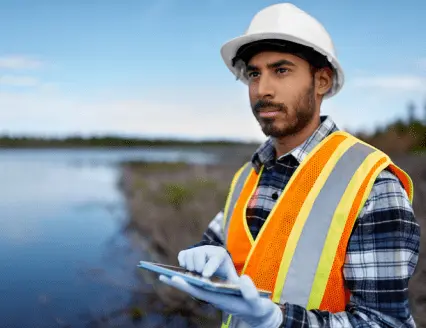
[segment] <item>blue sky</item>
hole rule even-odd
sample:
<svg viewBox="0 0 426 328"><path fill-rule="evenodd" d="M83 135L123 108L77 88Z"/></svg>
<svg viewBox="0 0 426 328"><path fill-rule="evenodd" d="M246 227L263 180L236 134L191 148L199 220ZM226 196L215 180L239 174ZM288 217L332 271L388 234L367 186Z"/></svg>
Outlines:
<svg viewBox="0 0 426 328"><path fill-rule="evenodd" d="M95 1L16 0L0 2L0 133L59 136L76 133L86 135L110 133L128 135L194 138L235 138L249 140L263 140L263 135L251 113L246 86L235 80L220 58L220 48L224 42L243 33L257 11L278 1L204 0L131 0L123 1L101 0ZM426 1L363 1L300 0L292 2L320 20L332 36L341 63L345 71L346 84L337 96L323 103L322 112L332 116L341 128L352 130L369 130L377 124L384 124L396 118L406 116L406 106L409 101L415 101L418 117L424 117L426 97L426 26L423 22L426 9Z"/></svg>

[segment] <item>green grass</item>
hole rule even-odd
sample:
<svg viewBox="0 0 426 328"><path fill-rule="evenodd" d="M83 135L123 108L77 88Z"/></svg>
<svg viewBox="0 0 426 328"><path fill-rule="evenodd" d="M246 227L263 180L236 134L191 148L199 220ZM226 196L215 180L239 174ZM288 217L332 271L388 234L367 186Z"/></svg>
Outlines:
<svg viewBox="0 0 426 328"><path fill-rule="evenodd" d="M176 183L166 183L162 185L160 193L157 197L161 201L172 206L177 210L180 210L185 203L193 200L194 196L194 190L190 186L186 186L182 184Z"/></svg>

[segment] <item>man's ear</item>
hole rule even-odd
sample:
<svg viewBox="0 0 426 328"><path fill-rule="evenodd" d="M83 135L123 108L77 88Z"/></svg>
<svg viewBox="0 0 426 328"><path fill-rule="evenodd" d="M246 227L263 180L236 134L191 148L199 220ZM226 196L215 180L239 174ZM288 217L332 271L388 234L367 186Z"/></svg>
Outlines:
<svg viewBox="0 0 426 328"><path fill-rule="evenodd" d="M321 96L323 96L331 89L333 82L333 71L328 67L324 68L322 68L317 71L315 75L316 81L317 94Z"/></svg>

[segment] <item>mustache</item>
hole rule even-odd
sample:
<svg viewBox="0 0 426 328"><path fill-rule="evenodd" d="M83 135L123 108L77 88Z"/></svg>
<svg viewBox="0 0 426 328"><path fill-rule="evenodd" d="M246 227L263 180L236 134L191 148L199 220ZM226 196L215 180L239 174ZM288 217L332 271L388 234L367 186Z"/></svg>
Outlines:
<svg viewBox="0 0 426 328"><path fill-rule="evenodd" d="M252 109L253 109L254 112L259 113L262 109L267 108L275 108L280 111L284 111L288 108L283 104L281 103L277 103L267 100L260 100L256 102Z"/></svg>

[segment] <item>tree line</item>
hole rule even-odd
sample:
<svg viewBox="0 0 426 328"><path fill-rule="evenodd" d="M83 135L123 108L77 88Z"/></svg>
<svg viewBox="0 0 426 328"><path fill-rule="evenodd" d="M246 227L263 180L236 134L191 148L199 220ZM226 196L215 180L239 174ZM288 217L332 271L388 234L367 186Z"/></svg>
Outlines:
<svg viewBox="0 0 426 328"><path fill-rule="evenodd" d="M81 137L77 136L60 138L41 138L43 137L13 136L4 135L0 137L0 148L57 148L92 147L146 147L197 146L221 146L244 145L250 145L251 143L229 140L190 140L168 139L153 139L131 138L111 136L95 137Z"/></svg>
<svg viewBox="0 0 426 328"><path fill-rule="evenodd" d="M0 135L0 148L64 148L87 147L177 147L192 146L196 147L205 146L231 146L242 145L255 146L259 143L233 140L194 140L133 138L113 136L96 136L91 137L73 136L61 138L47 138L37 137ZM425 100L424 111L424 119L419 119L416 113L416 105L411 101L407 106L407 116L396 120L383 126L378 126L373 133L368 134L360 132L354 134L359 138L386 152L394 153L398 152L401 153L426 150L426 102Z"/></svg>
<svg viewBox="0 0 426 328"><path fill-rule="evenodd" d="M383 126L378 126L373 133L369 134L362 133L358 133L357 136L367 142L386 152L393 153L422 152L426 151L426 100L423 108L424 112L423 120L416 112L417 106L412 102L408 103L407 108L406 117L398 118L398 119Z"/></svg>

